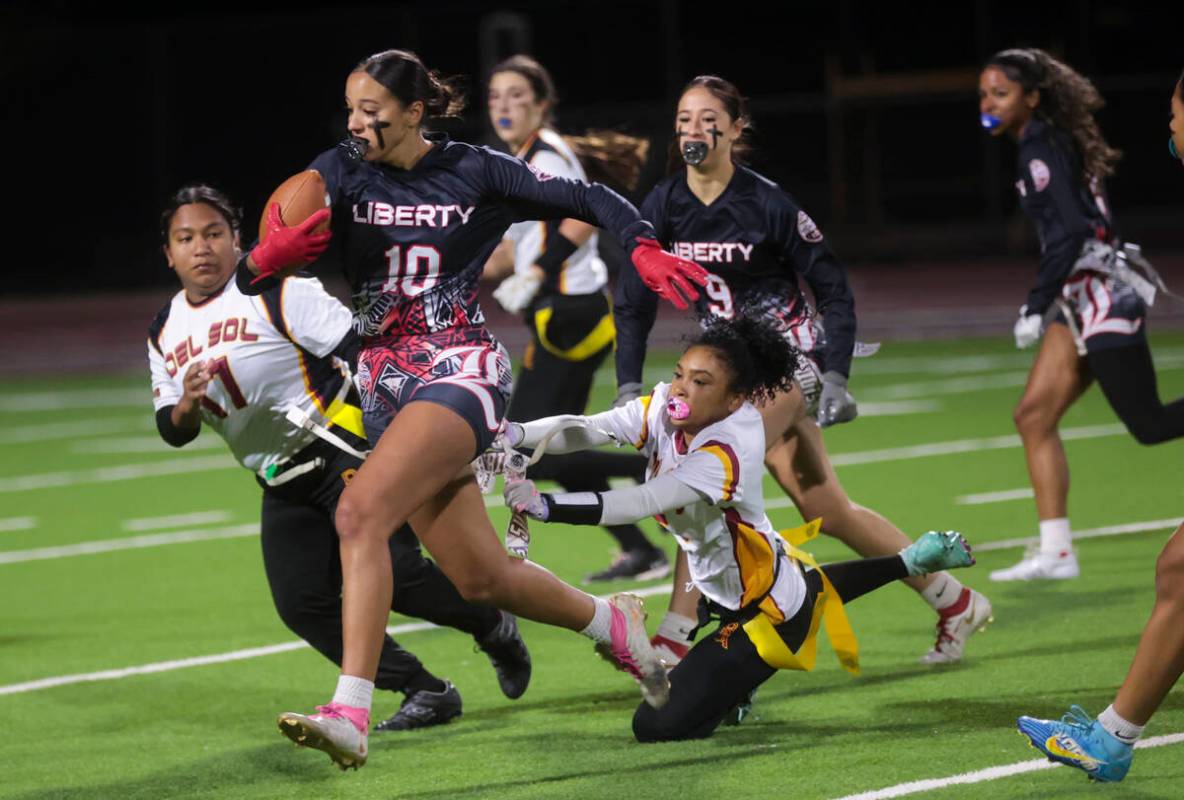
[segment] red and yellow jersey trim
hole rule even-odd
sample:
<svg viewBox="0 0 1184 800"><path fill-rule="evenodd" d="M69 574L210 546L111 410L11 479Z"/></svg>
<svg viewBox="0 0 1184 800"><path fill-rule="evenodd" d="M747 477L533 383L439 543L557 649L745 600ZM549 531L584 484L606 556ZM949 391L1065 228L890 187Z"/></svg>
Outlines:
<svg viewBox="0 0 1184 800"><path fill-rule="evenodd" d="M734 497L740 475L740 468L739 461L733 448L724 442L713 440L707 442L696 450L713 455L718 458L723 466L725 477L722 489L722 501L731 501Z"/></svg>
<svg viewBox="0 0 1184 800"><path fill-rule="evenodd" d="M636 449L641 450L645 445L649 438L649 422L648 418L653 396L652 391L649 395L639 398L642 404L642 428L638 439L632 444Z"/></svg>

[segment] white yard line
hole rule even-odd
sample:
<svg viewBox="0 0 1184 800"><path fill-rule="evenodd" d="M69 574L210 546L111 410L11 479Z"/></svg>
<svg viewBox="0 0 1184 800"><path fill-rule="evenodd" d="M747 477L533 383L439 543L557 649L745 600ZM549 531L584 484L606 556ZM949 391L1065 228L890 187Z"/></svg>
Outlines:
<svg viewBox="0 0 1184 800"><path fill-rule="evenodd" d="M143 389L105 389L47 392L0 394L0 412L38 412L42 411L104 407L150 407L151 395L146 383Z"/></svg>
<svg viewBox="0 0 1184 800"><path fill-rule="evenodd" d="M206 511L158 517L129 519L124 521L121 526L124 531L138 532L196 525L226 523L234 516L227 510L211 510Z"/></svg>
<svg viewBox="0 0 1184 800"><path fill-rule="evenodd" d="M294 651L308 647L305 641L291 641L283 643L216 654L88 673L57 676L19 683L0 686L0 696L24 693L66 685L97 681L116 680L138 675L158 673L193 667L212 665ZM437 625L427 622L417 622L388 627L386 631L392 635L435 629ZM670 582L665 579L662 585L630 590L640 596L651 596L668 593L671 589Z"/></svg>
<svg viewBox="0 0 1184 800"><path fill-rule="evenodd" d="M978 505L1032 498L1035 494L1030 487L1017 489L965 495L955 497L955 503L959 505Z"/></svg>
<svg viewBox="0 0 1184 800"><path fill-rule="evenodd" d="M829 459L834 467L914 459L926 457L1022 447L1019 435L1010 435L974 439L956 440L868 451L832 454ZM1076 440L1112 436L1126 433L1126 428L1121 423L1106 424L1062 429L1060 433L1063 440Z"/></svg>
<svg viewBox="0 0 1184 800"><path fill-rule="evenodd" d="M1074 540L1086 539L1177 528L1184 520L1180 518L1164 519L1107 526L1090 529L1073 531L1072 536ZM979 544L971 543L975 552L980 552L1028 546L1039 543L1039 537L1026 537L992 541Z"/></svg>
<svg viewBox="0 0 1184 800"><path fill-rule="evenodd" d="M296 650L308 646L302 642L288 642L279 644L218 654L103 671L46 678L0 687L0 695L16 694L83 682L120 679L137 675L229 662ZM915 782L885 789L880 792L899 791L899 795L868 793L850 796L842 800L872 800L876 798L889 798L959 783L971 783L994 778L965 779L963 775L937 780L949 783ZM1111 526L1078 532L1075 538L1091 538L1174 527L1182 520L1170 519ZM671 589L670 581L664 579L660 584L629 590L643 597L667 594ZM143 547L172 543L166 540L181 534L164 534L117 541L141 541L146 543L134 545ZM437 626L424 622L395 626L387 630L394 634L432 629ZM1022 545L1030 540L1014 540L1003 542L991 542L975 548L981 551ZM225 536L244 536L257 534L257 526L245 526L222 530ZM1155 737L1140 746L1159 746L1152 743L1172 737ZM182 532L195 535L190 541L198 541L202 531ZM1184 734L1177 734L1181 739L1162 742L1184 741ZM12 553L0 553L0 564L6 556ZM1029 771L1040 767L1029 767L1019 772ZM903 789L924 784L923 788ZM1022 762L1040 764L1048 762ZM978 775L987 771L967 775Z"/></svg>
<svg viewBox="0 0 1184 800"><path fill-rule="evenodd" d="M921 413L933 413L942 410L942 404L935 400L907 400L903 401L884 401L880 402L870 401L858 403L858 412L860 417L868 417L891 416Z"/></svg>
<svg viewBox="0 0 1184 800"><path fill-rule="evenodd" d="M181 458L84 470L55 472L0 478L0 493L6 493L48 488L57 488L76 485L96 484L205 471L209 471L242 467L228 454L213 456Z"/></svg>
<svg viewBox="0 0 1184 800"><path fill-rule="evenodd" d="M942 778L913 781L881 789L843 796L837 800L883 800L943 789L953 786L980 783L1063 766L1043 759L1008 764ZM1184 732L1153 737L1135 743L1135 749L1150 749L1184 742ZM1083 776L1075 776L1077 780L1085 781Z"/></svg>
<svg viewBox="0 0 1184 800"><path fill-rule="evenodd" d="M9 532L29 530L35 528L37 524L36 518L25 516L0 519L0 532Z"/></svg>
<svg viewBox="0 0 1184 800"><path fill-rule="evenodd" d="M118 454L141 453L168 453L177 451L156 434L136 437L102 438L76 442L71 445L70 452L77 454ZM215 435L206 435L198 438L185 445L186 452L204 451L220 449L224 450L226 446L224 440Z"/></svg>
<svg viewBox="0 0 1184 800"><path fill-rule="evenodd" d="M254 536L259 534L258 522L222 528L201 530L188 530L166 533L103 540L25 550L0 552L0 565L4 564L53 559L183 543Z"/></svg>
<svg viewBox="0 0 1184 800"><path fill-rule="evenodd" d="M118 419L104 419L15 426L0 429L0 444L21 444L60 439L70 439L119 433L148 429L151 423L150 417L138 416Z"/></svg>

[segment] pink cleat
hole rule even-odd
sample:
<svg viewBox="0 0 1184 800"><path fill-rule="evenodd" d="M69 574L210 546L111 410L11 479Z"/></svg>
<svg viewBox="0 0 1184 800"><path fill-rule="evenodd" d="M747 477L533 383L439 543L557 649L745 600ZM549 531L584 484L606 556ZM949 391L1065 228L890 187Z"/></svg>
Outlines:
<svg viewBox="0 0 1184 800"><path fill-rule="evenodd" d="M366 763L369 720L369 712L365 709L332 703L317 707L317 714L307 715L288 712L279 715L277 722L281 732L298 745L324 751L341 770L356 769Z"/></svg>
<svg viewBox="0 0 1184 800"><path fill-rule="evenodd" d="M669 698L670 685L662 660L650 642L645 626L646 615L641 597L627 593L617 593L608 598L612 613L610 628L611 645L599 644L596 648L600 655L631 674L639 682L644 700L653 708L660 708L666 704Z"/></svg>

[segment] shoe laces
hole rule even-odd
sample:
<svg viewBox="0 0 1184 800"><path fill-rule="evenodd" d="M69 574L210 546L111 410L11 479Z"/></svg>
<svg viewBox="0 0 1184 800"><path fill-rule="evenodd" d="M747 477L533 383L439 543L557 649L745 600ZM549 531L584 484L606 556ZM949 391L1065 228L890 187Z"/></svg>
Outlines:
<svg viewBox="0 0 1184 800"><path fill-rule="evenodd" d="M1061 722L1079 735L1090 736L1092 732L1092 728L1095 721L1083 708L1077 705L1071 705L1069 712L1062 716Z"/></svg>
<svg viewBox="0 0 1184 800"><path fill-rule="evenodd" d="M330 703L328 704L316 706L316 710L320 716L328 718L338 718L349 719L342 711L341 706L337 703Z"/></svg>

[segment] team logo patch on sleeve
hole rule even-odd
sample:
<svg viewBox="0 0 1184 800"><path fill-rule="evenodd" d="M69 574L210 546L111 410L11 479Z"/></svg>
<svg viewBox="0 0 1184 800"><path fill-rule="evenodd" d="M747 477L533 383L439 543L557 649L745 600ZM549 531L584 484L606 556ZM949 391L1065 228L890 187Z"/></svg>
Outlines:
<svg viewBox="0 0 1184 800"><path fill-rule="evenodd" d="M806 242L815 243L822 241L823 235L817 225L805 211L799 210L797 217L797 227L800 235Z"/></svg>
<svg viewBox="0 0 1184 800"><path fill-rule="evenodd" d="M540 182L551 180L554 176L543 171L532 164L527 163L527 167L535 176Z"/></svg>
<svg viewBox="0 0 1184 800"><path fill-rule="evenodd" d="M1049 185L1051 178L1050 170L1046 163L1039 159L1032 159L1029 163L1029 170L1033 183L1036 192L1041 192Z"/></svg>

